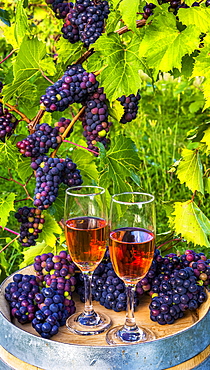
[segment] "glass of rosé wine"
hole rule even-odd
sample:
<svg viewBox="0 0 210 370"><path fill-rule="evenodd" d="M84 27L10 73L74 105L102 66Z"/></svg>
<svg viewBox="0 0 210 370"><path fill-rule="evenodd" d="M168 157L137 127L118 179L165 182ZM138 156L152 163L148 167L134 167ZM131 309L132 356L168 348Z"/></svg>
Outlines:
<svg viewBox="0 0 210 370"><path fill-rule="evenodd" d="M66 325L71 332L82 335L90 335L102 333L110 327L111 321L107 315L102 313L97 313L93 310L91 288L92 274L103 258L105 253L108 240L108 231L107 212L105 192L104 188L96 186L76 186L66 190L64 213L64 220L66 241L69 252L73 261L83 274L85 290L85 307L83 312L75 313L67 319Z"/></svg>
<svg viewBox="0 0 210 370"><path fill-rule="evenodd" d="M114 270L118 277L125 283L127 296L127 311L124 325L111 328L106 335L107 344L113 345L134 344L155 339L154 333L147 328L137 326L134 316L134 296L136 285L147 273L152 263L155 246L155 204L154 196L150 194L137 192L127 192L113 195L111 200L110 217L110 229L109 248L110 256Z"/></svg>

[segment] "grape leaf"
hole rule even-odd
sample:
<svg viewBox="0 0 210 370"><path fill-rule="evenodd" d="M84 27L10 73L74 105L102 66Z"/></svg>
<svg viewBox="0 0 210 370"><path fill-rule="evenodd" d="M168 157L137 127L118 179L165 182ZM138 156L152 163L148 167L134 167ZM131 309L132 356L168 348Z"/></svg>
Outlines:
<svg viewBox="0 0 210 370"><path fill-rule="evenodd" d="M122 117L124 113L124 108L121 104L120 101L116 100L113 103L112 101L112 106L109 107L109 114L115 119L119 122Z"/></svg>
<svg viewBox="0 0 210 370"><path fill-rule="evenodd" d="M0 164L5 166L5 162L8 168L12 169L16 169L18 160L19 159L19 155L17 149L15 152L14 147L8 139L5 143L4 143L0 141Z"/></svg>
<svg viewBox="0 0 210 370"><path fill-rule="evenodd" d="M82 53L83 46L82 42L78 42L74 44L72 44L67 40L62 37L56 44L56 49L58 56L58 63L61 63L65 65L68 63L69 65L71 64L81 56L81 51Z"/></svg>
<svg viewBox="0 0 210 370"><path fill-rule="evenodd" d="M141 82L140 77L138 73L139 69L145 69L141 62L138 56L139 37L133 35L130 42L126 45L122 43L119 34L112 33L108 35L104 34L94 43L95 50L100 52L101 56L105 59L105 63L108 66L102 71L100 76L101 80L101 84L104 88L108 99L112 101L125 94L126 96L132 93L136 94L140 86Z"/></svg>
<svg viewBox="0 0 210 370"><path fill-rule="evenodd" d="M137 15L139 4L139 0L132 0L132 7L131 5L131 1L129 0L124 0L120 3L119 8L120 12L121 11L123 21L127 27L135 32L136 32L136 23Z"/></svg>
<svg viewBox="0 0 210 370"><path fill-rule="evenodd" d="M62 234L62 230L58 224L53 217L49 214L45 214L45 221L43 229L38 240L39 241L43 240L49 245L52 247L54 247L56 243L56 238L55 234L61 235Z"/></svg>
<svg viewBox="0 0 210 370"><path fill-rule="evenodd" d="M22 180L25 184L25 182L33 172L32 168L30 167L31 161L32 160L28 158L24 158L24 160L20 160L18 163L17 170L19 176Z"/></svg>
<svg viewBox="0 0 210 370"><path fill-rule="evenodd" d="M14 74L14 82L5 86L2 92L4 96L4 101L8 101L13 94L20 88L24 88L25 84L32 78L35 78L41 75L40 61L42 60L46 53L46 48L44 43L36 38L30 39L26 36L23 40L20 47L13 70Z"/></svg>
<svg viewBox="0 0 210 370"><path fill-rule="evenodd" d="M92 154L86 150L82 149L77 149L73 151L71 158L72 159L75 164L76 162L77 168L81 171L81 175L84 175L91 179L94 179L97 183L98 179L98 173L96 165L94 159L93 154Z"/></svg>
<svg viewBox="0 0 210 370"><path fill-rule="evenodd" d="M182 159L179 164L177 171L177 175L181 183L186 183L186 186L193 192L196 190L202 192L200 193L204 194L203 179L203 170L202 165L200 159L199 152L195 150L183 149L182 152Z"/></svg>
<svg viewBox="0 0 210 370"><path fill-rule="evenodd" d="M191 7L193 8L183 9L185 8L180 8L178 13L179 19L183 24L187 26L192 25L196 25L196 28L201 32L206 33L210 28L210 21L209 23L210 15L210 10L209 8Z"/></svg>
<svg viewBox="0 0 210 370"><path fill-rule="evenodd" d="M112 0L113 8L114 10L116 8L121 1L122 0Z"/></svg>
<svg viewBox="0 0 210 370"><path fill-rule="evenodd" d="M14 34L17 41L18 45L20 45L28 30L28 21L27 17L26 12L23 6L24 0L18 0L17 3L16 8L15 23Z"/></svg>
<svg viewBox="0 0 210 370"><path fill-rule="evenodd" d="M205 109L207 109L210 105L210 36L209 34L204 38L205 44L204 42L204 47L202 47L199 54L196 58L192 75L192 77L201 76L205 77L205 81L202 85L205 99L206 99L206 104L204 108Z"/></svg>
<svg viewBox="0 0 210 370"><path fill-rule="evenodd" d="M120 135L113 138L111 148L107 151L106 156L102 161L102 165L103 169L100 175L99 182L101 186L108 187L113 182L113 192L117 193L125 191L131 191L131 185L126 182L126 177L130 177L133 176L133 172L138 171L140 162L134 142L129 138Z"/></svg>
<svg viewBox="0 0 210 370"><path fill-rule="evenodd" d="M181 32L176 28L176 19L173 14L164 13L166 14L160 14L155 18L154 18L152 23L146 26L146 31L142 41L139 47L139 53L140 57L146 57L149 68L155 68L157 74L159 70L167 72L175 68L181 70L182 57L186 54L191 54L194 50L199 48L200 38L199 40L200 32L195 26L191 25L189 26Z"/></svg>
<svg viewBox="0 0 210 370"><path fill-rule="evenodd" d="M210 125L207 129L207 130L204 131L204 135L201 141L201 142L205 142L207 146L209 152L210 150Z"/></svg>
<svg viewBox="0 0 210 370"><path fill-rule="evenodd" d="M23 253L24 259L20 265L20 269L25 267L29 265L34 263L34 259L35 257L44 253L54 252L52 246L49 245L45 243L45 241L42 242L38 242L35 246L31 246L29 249L23 250L22 255Z"/></svg>
<svg viewBox="0 0 210 370"><path fill-rule="evenodd" d="M2 194L0 200L0 225L3 229L6 226L8 221L9 215L11 211L15 211L14 206L14 202L16 195L13 193L4 193L6 194Z"/></svg>
<svg viewBox="0 0 210 370"><path fill-rule="evenodd" d="M192 200L184 202L174 202L174 212L171 214L175 216L173 220L175 230L177 234L181 234L188 242L192 242L196 245L204 246L206 247L210 247L210 241L207 239L210 235L210 221L205 215L197 206Z"/></svg>

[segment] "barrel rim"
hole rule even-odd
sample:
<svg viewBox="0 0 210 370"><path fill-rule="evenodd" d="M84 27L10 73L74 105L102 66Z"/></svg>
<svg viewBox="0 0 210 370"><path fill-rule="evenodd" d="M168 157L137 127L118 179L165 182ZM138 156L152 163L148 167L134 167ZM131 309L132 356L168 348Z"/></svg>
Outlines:
<svg viewBox="0 0 210 370"><path fill-rule="evenodd" d="M32 335L33 337L41 339L44 343L48 342L52 345L52 342L64 344L73 346L80 347L101 348L105 349L110 348L120 348L123 350L127 347L134 346L136 347L144 345L148 345L150 343L155 342L159 342L163 341L168 337L172 338L177 336L178 335L193 329L193 327L197 325L202 319L208 315L210 311L210 306L204 316L200 318L194 323L189 327L181 330L176 333L164 336L165 337L158 338L147 342L134 344L125 346L126 345L111 345L107 346L101 345L101 346L82 344L77 344L64 342L60 342L55 340L43 338L41 336L30 333L27 331L17 326L11 321L9 321L0 308L0 313L12 327L14 327L18 330L24 331L23 332L27 335ZM3 281L0 286L0 295L3 289L3 286L6 282L8 280L14 275L18 273L26 268L33 266L33 264L31 264L19 270L18 270L12 274ZM210 299L210 294L207 289L208 299Z"/></svg>

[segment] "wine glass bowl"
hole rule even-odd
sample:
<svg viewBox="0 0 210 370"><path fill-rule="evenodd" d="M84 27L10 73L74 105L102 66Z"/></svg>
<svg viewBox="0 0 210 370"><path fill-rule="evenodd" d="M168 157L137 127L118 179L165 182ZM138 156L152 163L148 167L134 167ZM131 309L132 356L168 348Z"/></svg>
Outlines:
<svg viewBox="0 0 210 370"><path fill-rule="evenodd" d="M66 190L64 213L65 234L67 246L72 259L83 274L85 289L85 307L84 311L73 315L68 318L66 324L69 330L74 333L84 335L98 334L108 329L111 325L111 321L109 317L102 313L96 313L93 308L92 301L91 288L92 274L103 258L106 249L108 234L107 212L105 196L105 188L94 186L77 186Z"/></svg>
<svg viewBox="0 0 210 370"><path fill-rule="evenodd" d="M110 256L115 272L125 283L127 295L127 311L125 325L113 328L107 333L106 339L109 344L118 344L137 343L155 339L155 335L147 328L139 328L136 324L134 316L134 294L136 285L147 273L152 263L155 246L155 217L154 198L151 194L135 192L127 192L112 196L110 214L110 239L109 246Z"/></svg>

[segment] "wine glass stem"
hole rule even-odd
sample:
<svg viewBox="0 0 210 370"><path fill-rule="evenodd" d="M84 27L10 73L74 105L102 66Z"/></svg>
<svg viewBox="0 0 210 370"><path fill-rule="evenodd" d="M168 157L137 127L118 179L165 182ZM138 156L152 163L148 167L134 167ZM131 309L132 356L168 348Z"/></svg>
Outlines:
<svg viewBox="0 0 210 370"><path fill-rule="evenodd" d="M85 303L84 314L89 316L93 315L94 312L92 302L92 286L91 288L92 280L92 272L86 272L88 273L83 273L84 279L85 297Z"/></svg>
<svg viewBox="0 0 210 370"><path fill-rule="evenodd" d="M127 307L126 318L125 322L124 327L126 330L132 331L137 329L137 327L134 315L134 301L135 287L137 286L133 285L125 284L126 288L127 300Z"/></svg>

